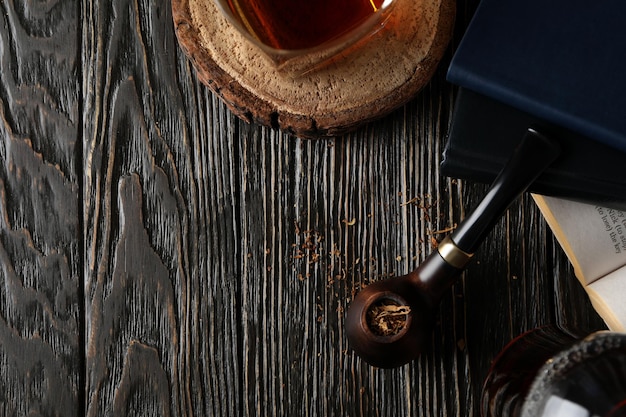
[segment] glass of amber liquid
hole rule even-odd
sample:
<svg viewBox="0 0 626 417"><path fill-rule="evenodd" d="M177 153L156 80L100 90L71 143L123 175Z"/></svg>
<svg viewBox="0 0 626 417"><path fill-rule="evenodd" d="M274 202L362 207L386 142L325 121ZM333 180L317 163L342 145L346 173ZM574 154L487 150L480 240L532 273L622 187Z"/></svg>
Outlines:
<svg viewBox="0 0 626 417"><path fill-rule="evenodd" d="M494 362L483 387L481 413L482 417L626 417L626 334L606 331L596 332L582 339L556 328L545 327L530 331L513 340L499 355Z"/></svg>
<svg viewBox="0 0 626 417"><path fill-rule="evenodd" d="M252 43L262 50L279 69L298 72L315 67L330 61L338 55L366 40L381 29L389 17L392 4L398 0L214 0L225 17L234 26Z"/></svg>

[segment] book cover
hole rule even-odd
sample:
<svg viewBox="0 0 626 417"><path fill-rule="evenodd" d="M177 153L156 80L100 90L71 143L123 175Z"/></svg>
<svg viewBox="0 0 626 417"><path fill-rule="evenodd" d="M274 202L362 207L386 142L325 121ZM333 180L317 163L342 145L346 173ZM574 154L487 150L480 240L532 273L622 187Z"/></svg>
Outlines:
<svg viewBox="0 0 626 417"><path fill-rule="evenodd" d="M572 264L576 276L587 292L595 309L612 331L626 331L626 250L626 212L621 210L552 197L532 194L536 203L565 253Z"/></svg>
<svg viewBox="0 0 626 417"><path fill-rule="evenodd" d="M626 180L626 153L626 37L623 30L626 25L626 2L614 0L599 2L559 0L548 2L537 1L482 0L454 56L448 71L448 80L461 87L442 166L445 175L488 182L498 171L498 161L521 139L518 130L537 125L556 134L566 149L559 165L544 175L538 183L539 191L554 195L590 200L623 202L626 198L623 192Z"/></svg>
<svg viewBox="0 0 626 417"><path fill-rule="evenodd" d="M550 124L543 120L480 94L461 88L457 95L456 105L441 165L442 174L449 177L467 179L489 184L493 181L506 162L507 158L515 148L530 125L540 131L558 140L562 149L562 155L528 188L531 192L595 203L615 208L626 209L626 154L604 144L592 140L562 127Z"/></svg>

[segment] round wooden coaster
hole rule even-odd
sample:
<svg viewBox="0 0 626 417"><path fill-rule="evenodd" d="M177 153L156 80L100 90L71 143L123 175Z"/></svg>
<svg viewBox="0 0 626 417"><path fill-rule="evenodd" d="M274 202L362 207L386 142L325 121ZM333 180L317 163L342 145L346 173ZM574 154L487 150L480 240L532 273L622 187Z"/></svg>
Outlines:
<svg viewBox="0 0 626 417"><path fill-rule="evenodd" d="M340 58L322 67L298 76L276 70L272 62L229 23L217 8L213 0L172 0L174 22L179 43L195 66L199 79L220 97L234 113L243 119L282 130L303 138L313 138L337 136L352 130L363 123L380 117L407 102L429 81L450 40L455 16L455 0L398 0L384 28L368 39L365 44L351 50Z"/></svg>

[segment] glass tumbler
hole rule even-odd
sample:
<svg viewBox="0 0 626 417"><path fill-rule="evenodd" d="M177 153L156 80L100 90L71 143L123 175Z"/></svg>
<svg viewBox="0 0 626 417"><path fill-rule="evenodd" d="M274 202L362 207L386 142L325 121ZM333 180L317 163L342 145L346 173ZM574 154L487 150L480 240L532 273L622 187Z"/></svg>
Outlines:
<svg viewBox="0 0 626 417"><path fill-rule="evenodd" d="M555 328L547 327L530 331L513 340L496 358L483 387L481 414L486 417L626 417L626 334L606 331L599 331L581 339Z"/></svg>
<svg viewBox="0 0 626 417"><path fill-rule="evenodd" d="M293 72L305 72L312 68L318 67L366 40L382 28L389 17L392 6L397 0L214 0L218 8L231 24L235 27L253 44L266 54L278 70Z"/></svg>

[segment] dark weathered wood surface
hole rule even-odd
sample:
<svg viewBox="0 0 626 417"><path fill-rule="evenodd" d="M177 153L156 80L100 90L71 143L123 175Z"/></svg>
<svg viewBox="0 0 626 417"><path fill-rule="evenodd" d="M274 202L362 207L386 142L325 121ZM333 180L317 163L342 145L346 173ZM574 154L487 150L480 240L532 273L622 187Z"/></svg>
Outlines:
<svg viewBox="0 0 626 417"><path fill-rule="evenodd" d="M376 370L364 364L347 349L342 317L356 289L370 281L410 271L432 250L431 240L459 221L483 194L485 186L441 178L438 168L455 92L443 79L454 44L432 82L410 103L383 119L336 140L304 141L239 121L196 79L193 68L177 46L169 4L141 0L20 2L9 0L0 3L0 409L1 416L104 416L139 415L174 416L477 416L481 383L494 356L514 335L540 324L553 323L584 331L602 327L563 256L528 196L514 204L458 284L445 296L430 347L416 362L396 370ZM458 2L457 43L476 5L474 0Z"/></svg>

